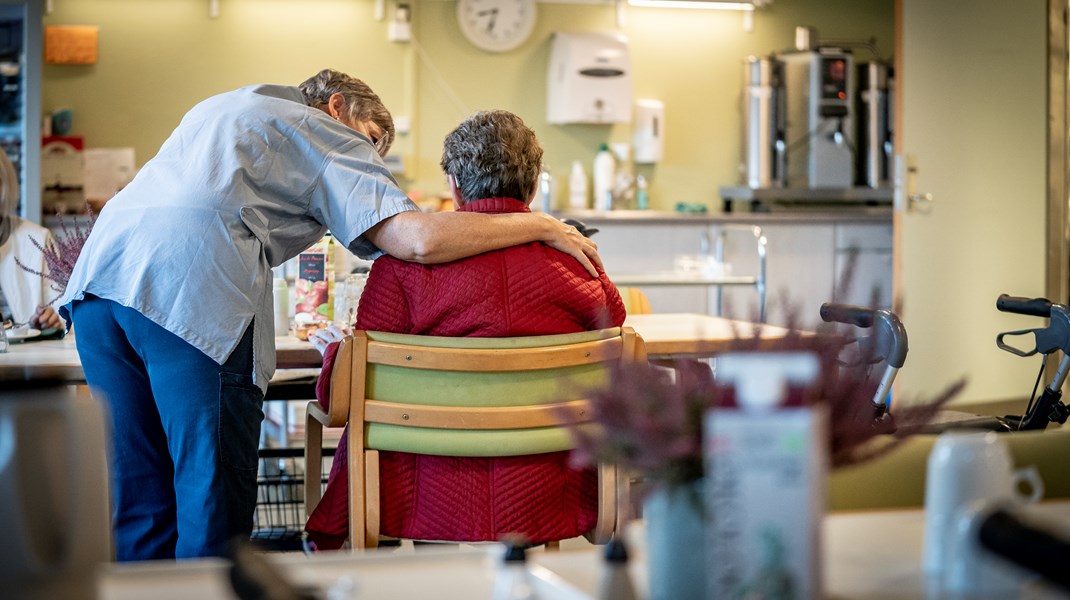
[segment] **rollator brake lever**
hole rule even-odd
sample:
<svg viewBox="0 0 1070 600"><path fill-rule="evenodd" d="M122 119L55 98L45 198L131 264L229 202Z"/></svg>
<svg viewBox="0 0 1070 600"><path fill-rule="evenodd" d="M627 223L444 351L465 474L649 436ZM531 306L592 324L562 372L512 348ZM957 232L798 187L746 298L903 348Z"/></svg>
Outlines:
<svg viewBox="0 0 1070 600"><path fill-rule="evenodd" d="M1005 332L998 334L996 340L997 347L1018 356L1027 357L1037 353L1048 354L1056 350L1061 350L1065 355L1070 355L1070 310L1064 305L1052 304L1049 325L1043 328L1021 330ZM1035 334L1035 347L1030 351L1024 350L1011 346L1003 341L1005 336L1022 335L1031 333Z"/></svg>
<svg viewBox="0 0 1070 600"><path fill-rule="evenodd" d="M996 338L996 344L998 348L1021 357L1028 357L1036 354L1038 350L1036 343L1033 349L1028 351L1017 348L1003 341L1005 336L1017 336L1032 333L1038 336L1043 329L1026 329L1024 330L1018 330L999 333Z"/></svg>

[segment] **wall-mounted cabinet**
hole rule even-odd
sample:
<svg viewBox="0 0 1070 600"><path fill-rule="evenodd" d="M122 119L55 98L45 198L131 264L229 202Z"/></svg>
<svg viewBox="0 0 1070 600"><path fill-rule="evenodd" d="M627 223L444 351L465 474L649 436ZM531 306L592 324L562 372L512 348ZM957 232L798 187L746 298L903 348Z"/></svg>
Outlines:
<svg viewBox="0 0 1070 600"><path fill-rule="evenodd" d="M36 223L41 223L40 158L42 36L41 3L33 0L0 0L0 147L8 155L19 174L20 196L18 214Z"/></svg>

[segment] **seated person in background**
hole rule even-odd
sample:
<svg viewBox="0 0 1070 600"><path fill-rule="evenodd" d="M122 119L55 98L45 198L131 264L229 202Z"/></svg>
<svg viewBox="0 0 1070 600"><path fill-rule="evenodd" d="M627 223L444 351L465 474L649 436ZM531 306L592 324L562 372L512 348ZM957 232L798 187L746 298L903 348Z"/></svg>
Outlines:
<svg viewBox="0 0 1070 600"><path fill-rule="evenodd" d="M0 151L0 323L10 318L16 327L27 325L32 328L42 330L63 328L64 324L54 308L49 305L59 296L59 291L52 289L50 281L41 274L49 272L43 252L34 244L35 240L42 248L52 243L50 230L18 217L15 213L19 200L18 178L14 168L4 151ZM26 270L16 262L16 258L24 265L37 273Z"/></svg>
<svg viewBox="0 0 1070 600"><path fill-rule="evenodd" d="M626 314L620 295L603 271L596 280L572 257L537 242L485 253L446 264L420 265L384 256L375 261L358 307L356 329L439 336L503 337L572 333L622 325ZM571 538L590 530L597 515L596 476L593 471L573 469L567 465L568 452L501 458L458 458L381 451L381 532L387 536L415 539L467 541L496 541L505 533L522 533L533 543ZM447 175L456 210L489 213L526 212L536 192L543 152L533 132L514 113L492 110L470 116L445 138L441 166ZM348 534L348 483L346 436L343 432L330 473L328 487L305 528L320 549L339 548ZM317 399L326 406L333 360L342 332L335 328L315 332L310 338L324 355L324 366L317 388ZM530 481L539 484L521 499L514 494L495 497L498 486ZM540 477L549 471L562 474L550 482ZM463 515L456 524L442 515ZM538 514L527 507L540 506Z"/></svg>

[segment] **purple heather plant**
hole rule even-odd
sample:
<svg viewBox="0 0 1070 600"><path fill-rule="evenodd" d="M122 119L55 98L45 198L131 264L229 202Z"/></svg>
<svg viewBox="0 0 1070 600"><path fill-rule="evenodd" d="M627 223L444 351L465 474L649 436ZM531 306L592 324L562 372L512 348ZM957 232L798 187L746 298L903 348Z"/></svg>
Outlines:
<svg viewBox="0 0 1070 600"><path fill-rule="evenodd" d="M42 272L24 264L16 257L16 262L23 270L42 277L50 281L52 289L57 292L57 296L49 304L55 302L65 289L76 262L96 220L96 215L91 206L87 205L87 213L90 219L89 225L83 228L79 223L75 222L73 228L68 228L62 214L57 213L58 220L62 234L53 238L51 243L41 244L35 239L31 239L32 243L43 255L48 272Z"/></svg>
<svg viewBox="0 0 1070 600"><path fill-rule="evenodd" d="M577 427L572 430L577 446L572 458L576 465L592 465L598 462L614 462L643 475L652 483L673 486L696 480L703 475L702 420L707 408L731 404L734 391L716 383L709 365L698 360L677 360L616 370L610 377L608 386L590 392L593 427ZM786 337L773 341L762 339L760 326L749 336L736 331L728 352L801 351L817 353L822 367L816 386L808 390L790 390L788 402L795 405L824 403L828 406L830 463L833 468L861 463L888 452L924 428L963 387L965 380L950 385L933 399L902 402L894 417L876 418L872 401L878 384L866 368L844 367L838 359L845 346L857 340L851 335L838 334L832 324L822 324L815 335L803 333L791 317Z"/></svg>

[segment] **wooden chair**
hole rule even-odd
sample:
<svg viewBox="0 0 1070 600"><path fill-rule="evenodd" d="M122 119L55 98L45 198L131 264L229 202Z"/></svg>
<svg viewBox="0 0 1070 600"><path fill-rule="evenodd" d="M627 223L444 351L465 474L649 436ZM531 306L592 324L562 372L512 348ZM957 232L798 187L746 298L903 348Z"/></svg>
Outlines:
<svg viewBox="0 0 1070 600"><path fill-rule="evenodd" d="M453 338L358 331L341 342L333 371L329 408L326 412L317 401L307 404L305 502L309 515L320 499L322 427L340 427L349 422L350 548L377 547L379 535L379 450L450 456L517 456L559 451L573 448L568 425L590 420L589 401L577 396L607 381L613 366L622 363L645 369L646 358L641 339L628 327L572 334L505 338ZM628 518L627 479L611 464L598 467L598 520L588 539L603 544Z"/></svg>
<svg viewBox="0 0 1070 600"><path fill-rule="evenodd" d="M653 312L647 295L641 289L634 287L618 287L618 291L624 304L627 314L631 315L640 314L650 314Z"/></svg>

